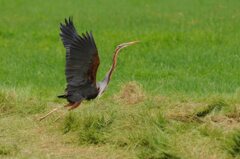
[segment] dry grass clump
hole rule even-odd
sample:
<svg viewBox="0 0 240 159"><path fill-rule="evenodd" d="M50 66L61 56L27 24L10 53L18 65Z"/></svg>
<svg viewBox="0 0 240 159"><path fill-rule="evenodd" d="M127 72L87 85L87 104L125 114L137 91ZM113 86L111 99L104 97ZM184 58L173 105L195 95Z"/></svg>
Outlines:
<svg viewBox="0 0 240 159"><path fill-rule="evenodd" d="M166 114L166 116L168 119L175 120L183 122L197 122L199 123L203 122L201 118L200 118L194 114L195 110L200 108L201 107L205 105L205 103L198 103L187 101L189 102L184 102L170 103L169 109L167 109Z"/></svg>
<svg viewBox="0 0 240 159"><path fill-rule="evenodd" d="M227 114L226 115L226 116L239 122L240 122L240 104L236 104L232 112L231 112Z"/></svg>
<svg viewBox="0 0 240 159"><path fill-rule="evenodd" d="M13 110L15 99L16 101L16 96L15 92L6 92L0 91L0 114L3 113L11 112Z"/></svg>
<svg viewBox="0 0 240 159"><path fill-rule="evenodd" d="M125 104L130 105L137 104L144 101L145 97L146 97L142 87L141 84L138 83L134 81L130 81L132 82L129 82L123 85L121 89L119 94L116 97L115 95L115 99L116 99L121 102Z"/></svg>

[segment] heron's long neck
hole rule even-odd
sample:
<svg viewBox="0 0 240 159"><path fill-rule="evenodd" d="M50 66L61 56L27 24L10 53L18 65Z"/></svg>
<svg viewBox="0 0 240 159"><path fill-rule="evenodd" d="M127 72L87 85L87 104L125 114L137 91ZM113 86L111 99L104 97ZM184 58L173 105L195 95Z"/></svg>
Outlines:
<svg viewBox="0 0 240 159"><path fill-rule="evenodd" d="M119 53L120 49L121 48L116 48L115 51L114 56L113 54L112 64L111 68L110 68L105 77L103 81L104 82L106 82L108 84L111 79L112 74L116 66L117 62L117 57Z"/></svg>

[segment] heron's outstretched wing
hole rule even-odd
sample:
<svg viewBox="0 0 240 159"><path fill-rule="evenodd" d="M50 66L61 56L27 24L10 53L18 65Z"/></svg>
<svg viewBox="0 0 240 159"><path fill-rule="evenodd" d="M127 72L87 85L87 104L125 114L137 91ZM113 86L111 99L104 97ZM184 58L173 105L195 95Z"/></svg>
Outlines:
<svg viewBox="0 0 240 159"><path fill-rule="evenodd" d="M97 49L92 33L90 33L86 32L86 34L82 34L82 36L78 35L71 18L67 19L69 20L65 19L65 24L60 24L60 28L61 32L60 35L65 48L66 48L66 67L65 71L67 82L67 91L70 92L74 92L82 87L86 87L90 84L96 86L96 75L98 67L100 63Z"/></svg>

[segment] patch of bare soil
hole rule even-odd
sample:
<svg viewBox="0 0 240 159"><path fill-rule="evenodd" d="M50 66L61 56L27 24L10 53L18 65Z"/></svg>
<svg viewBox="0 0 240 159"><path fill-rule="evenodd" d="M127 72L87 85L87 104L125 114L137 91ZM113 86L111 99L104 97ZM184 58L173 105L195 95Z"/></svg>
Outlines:
<svg viewBox="0 0 240 159"><path fill-rule="evenodd" d="M228 116L222 115L215 115L210 118L210 119L219 126L229 131L234 129L238 129L240 124L240 123L239 119L233 118L229 118Z"/></svg>
<svg viewBox="0 0 240 159"><path fill-rule="evenodd" d="M170 106L171 108L166 111L167 117L169 119L175 120L183 122L199 122L199 123L203 122L202 119L195 115L195 111L196 109L206 104L202 103L186 102L177 102L179 103L170 104Z"/></svg>
<svg viewBox="0 0 240 159"><path fill-rule="evenodd" d="M145 95L141 85L138 83L133 81L131 82L126 83L128 84L123 85L121 89L119 94L113 98L117 99L116 100L121 102L127 105L130 105L137 104L144 101L145 97Z"/></svg>
<svg viewBox="0 0 240 159"><path fill-rule="evenodd" d="M234 112L230 113L229 113L226 115L227 117L235 120L239 122L240 122L240 105L239 104L234 106L237 106L234 108L236 108Z"/></svg>
<svg viewBox="0 0 240 159"><path fill-rule="evenodd" d="M240 121L240 110L238 109L237 108L234 112L223 114L210 114L202 116L199 116L198 113L199 112L198 110L196 114L196 109L202 108L205 111L206 108L208 108L208 105L205 103L193 103L189 102L191 103L183 103L175 105L169 112L168 111L166 117L169 119L184 122L197 122L202 123L211 121L212 122L221 125L225 127L231 128L235 128L239 127ZM238 106L235 107L238 108Z"/></svg>

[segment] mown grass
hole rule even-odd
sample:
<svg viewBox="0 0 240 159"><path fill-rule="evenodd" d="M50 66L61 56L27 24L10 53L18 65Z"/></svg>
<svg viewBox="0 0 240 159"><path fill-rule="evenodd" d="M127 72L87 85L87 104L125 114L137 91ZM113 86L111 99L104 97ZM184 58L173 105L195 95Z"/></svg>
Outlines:
<svg viewBox="0 0 240 159"><path fill-rule="evenodd" d="M239 130L233 133L228 141L229 151L233 157L236 157L240 155L240 132Z"/></svg>
<svg viewBox="0 0 240 159"><path fill-rule="evenodd" d="M240 14L239 10L240 2L236 0L201 0L172 0L168 1L160 0L141 1L137 0L91 1L50 1L52 2L17 0L0 0L0 7L0 90L0 158L61 158L152 158L239 158L240 88L240 44ZM67 16L72 16L79 32L92 30L98 47L101 62L97 78L101 80L110 65L114 48L118 43L134 40L141 40L139 44L126 49L120 54L117 70L114 74L108 89L102 98L91 102L84 102L81 107L73 112L69 112L61 110L41 124L37 119L53 107L62 106L65 102L55 97L64 91L65 84L64 69L65 52L59 37L59 24ZM62 114L62 118L54 122Z"/></svg>
<svg viewBox="0 0 240 159"><path fill-rule="evenodd" d="M215 100L211 102L202 101L201 103L197 103L190 101L177 102L166 97L161 99L161 104L155 99L158 97L152 97L148 96L146 100L136 104L122 105L122 100L117 100L113 103L103 103L103 101L99 101L89 104L88 107L84 107L79 111L68 114L63 123L62 127L64 133L74 133L78 139L77 144L84 145L112 145L117 148L123 148L135 152L138 158L224 158L231 158L231 152L238 153L236 148L238 143L235 140L228 145L228 141L232 141L230 134L236 131L239 126L239 107L229 101L223 101L223 99ZM238 117L231 118L227 116L233 113L237 113ZM130 98L135 99L126 95L124 98ZM217 107L212 108L213 105ZM211 111L208 110L210 106ZM228 107L226 110L224 107Z"/></svg>
<svg viewBox="0 0 240 159"><path fill-rule="evenodd" d="M58 104L45 102L40 99L31 99L32 95L23 93L18 98L14 95L17 90L6 90L1 93L1 118L0 122L1 128L1 134L0 138L1 144L1 156L23 158L28 156L35 157L44 152L43 158L61 156L74 157L85 148L94 148L81 155L86 158L90 153L94 159L98 155L104 158L111 156L114 158L213 158L236 158L239 156L238 147L238 134L240 114L239 103L233 98L227 98L219 97L208 101L204 99L193 100L188 98L178 97L183 100L177 100L167 96L158 96L146 95L139 84L130 82L122 87L121 91L113 97L106 97L90 102L84 102L82 106L77 110L72 112L60 111L42 123L37 120L45 111L53 106L61 106ZM127 92L128 88L131 88L131 95L122 92ZM12 107L8 109L4 108L8 105ZM62 114L62 118L54 122ZM98 152L93 155L91 151ZM98 147L104 149L99 151ZM138 97L144 97L144 100ZM41 103L47 104L42 106ZM60 153L57 149L61 149Z"/></svg>

